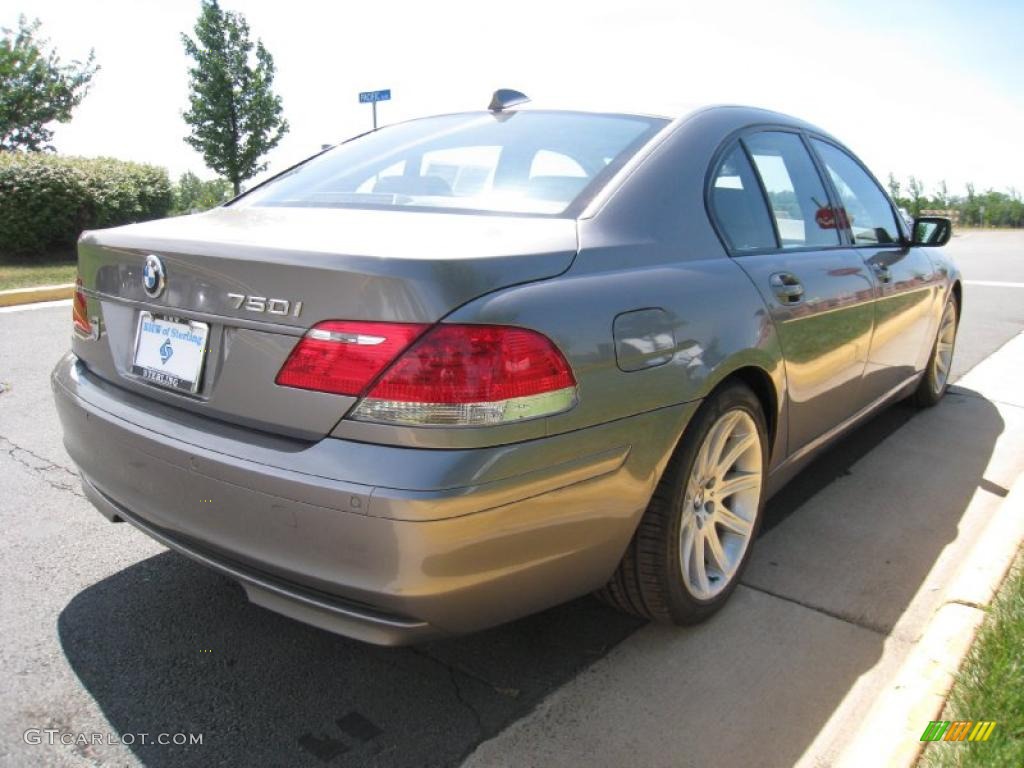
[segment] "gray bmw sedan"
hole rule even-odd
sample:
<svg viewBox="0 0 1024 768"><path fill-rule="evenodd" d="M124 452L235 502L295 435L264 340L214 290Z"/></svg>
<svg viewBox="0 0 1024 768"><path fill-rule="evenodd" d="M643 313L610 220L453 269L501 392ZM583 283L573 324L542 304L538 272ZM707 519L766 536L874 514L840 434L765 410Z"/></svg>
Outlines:
<svg viewBox="0 0 1024 768"><path fill-rule="evenodd" d="M677 118L517 109L518 94L498 91L488 111L430 117L382 128L329 149L208 213L83 233L71 348L51 378L66 444L90 500L110 521L127 521L165 545L241 582L252 602L311 624L369 642L398 644L495 625L590 592L627 612L680 625L705 619L730 596L750 555L766 499L820 450L861 420L901 397L932 406L946 389L962 300L960 273L939 247L950 238L949 220L925 217L908 226L878 182L849 149L820 129L784 115L745 107L710 107Z"/></svg>

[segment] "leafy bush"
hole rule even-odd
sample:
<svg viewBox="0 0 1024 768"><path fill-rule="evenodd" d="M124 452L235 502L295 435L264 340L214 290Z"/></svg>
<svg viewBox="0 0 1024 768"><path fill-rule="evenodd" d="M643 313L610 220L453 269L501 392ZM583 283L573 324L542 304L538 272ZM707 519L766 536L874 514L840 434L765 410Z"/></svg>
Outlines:
<svg viewBox="0 0 1024 768"><path fill-rule="evenodd" d="M163 168L106 158L85 158L36 153L0 152L0 256L29 258L42 255L51 250L72 247L83 229L100 228L164 217L171 208L173 197L167 171Z"/></svg>
<svg viewBox="0 0 1024 768"><path fill-rule="evenodd" d="M174 186L174 201L172 211L175 215L180 214L188 214L204 211L224 203L232 197L232 185L228 180L221 178L205 181L201 180L196 174L189 171L182 174L179 180Z"/></svg>

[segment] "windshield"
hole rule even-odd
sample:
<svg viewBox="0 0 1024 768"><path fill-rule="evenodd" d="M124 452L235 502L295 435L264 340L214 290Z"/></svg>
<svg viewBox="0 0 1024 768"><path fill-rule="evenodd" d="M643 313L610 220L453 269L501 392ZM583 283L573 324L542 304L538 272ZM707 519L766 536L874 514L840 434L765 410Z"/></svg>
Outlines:
<svg viewBox="0 0 1024 768"><path fill-rule="evenodd" d="M575 201L589 196L667 121L655 118L562 112L516 112L451 115L422 119L387 127L348 141L262 185L238 201L238 205L257 206L453 209L477 211L559 215Z"/></svg>

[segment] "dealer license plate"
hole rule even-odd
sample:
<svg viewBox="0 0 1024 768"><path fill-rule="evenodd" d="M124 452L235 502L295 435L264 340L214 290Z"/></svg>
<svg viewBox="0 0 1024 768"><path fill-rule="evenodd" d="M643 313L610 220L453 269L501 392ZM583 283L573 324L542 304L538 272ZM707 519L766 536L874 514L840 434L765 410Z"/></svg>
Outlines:
<svg viewBox="0 0 1024 768"><path fill-rule="evenodd" d="M209 329L208 323L178 320L142 312L139 317L132 372L157 385L193 394L198 390L201 379Z"/></svg>

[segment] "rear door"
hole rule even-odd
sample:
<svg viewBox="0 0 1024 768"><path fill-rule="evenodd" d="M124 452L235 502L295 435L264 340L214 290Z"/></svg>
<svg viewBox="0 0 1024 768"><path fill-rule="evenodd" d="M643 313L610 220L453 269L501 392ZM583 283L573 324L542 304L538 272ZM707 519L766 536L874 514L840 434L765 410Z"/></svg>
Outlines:
<svg viewBox="0 0 1024 768"><path fill-rule="evenodd" d="M928 256L920 248L913 248L904 240L892 206L881 188L856 159L832 143L813 137L810 143L826 169L843 208L851 241L871 270L875 282L877 296L874 333L865 374L865 393L872 398L882 397L923 368L930 352L941 299L941 280Z"/></svg>
<svg viewBox="0 0 1024 768"><path fill-rule="evenodd" d="M789 416L789 453L796 452L860 409L867 402L862 379L867 361L874 320L872 301L874 286L859 252L845 246L844 234L837 228L832 203L801 134L780 129L747 133L727 150L713 178L710 199L712 217L732 253L762 295L776 327L785 359Z"/></svg>

